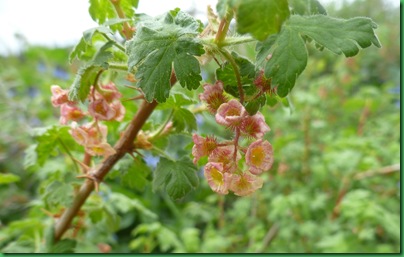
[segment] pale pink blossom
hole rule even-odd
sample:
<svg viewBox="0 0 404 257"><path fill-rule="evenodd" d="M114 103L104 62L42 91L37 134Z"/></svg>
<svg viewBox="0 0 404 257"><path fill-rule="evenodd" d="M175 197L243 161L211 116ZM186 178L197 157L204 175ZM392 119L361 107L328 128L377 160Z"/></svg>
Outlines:
<svg viewBox="0 0 404 257"><path fill-rule="evenodd" d="M264 116L259 112L256 113L256 114L252 116L248 116L243 119L240 126L241 132L246 135L249 136L256 138L261 138L265 135L264 134L270 131L270 127L266 124Z"/></svg>
<svg viewBox="0 0 404 257"><path fill-rule="evenodd" d="M237 195L240 196L246 196L251 194L257 190L257 189L261 188L263 184L263 180L259 177L248 173L244 173L240 175L238 174L232 174L230 183L229 188L232 191Z"/></svg>
<svg viewBox="0 0 404 257"><path fill-rule="evenodd" d="M61 86L56 85L52 85L51 88L52 95L51 98L51 102L54 107L57 107L69 102L68 97L68 90L65 90L60 87Z"/></svg>
<svg viewBox="0 0 404 257"><path fill-rule="evenodd" d="M236 157L236 161L235 159L234 152L235 148L234 145L226 145L228 146L223 146L219 147L209 155L208 161L211 162L223 163L223 169L225 172L229 172L231 173L236 171L238 166L238 162L241 158L241 156L239 152L237 152Z"/></svg>
<svg viewBox="0 0 404 257"><path fill-rule="evenodd" d="M265 171L269 170L273 163L273 151L272 146L267 140L259 139L251 144L248 148L245 156L246 160L246 163L249 167L249 171L253 174L258 175Z"/></svg>
<svg viewBox="0 0 404 257"><path fill-rule="evenodd" d="M116 153L115 149L110 145L106 142L103 142L103 143L92 145L87 145L85 148L86 152L91 155L94 156L102 156L105 158L111 155Z"/></svg>
<svg viewBox="0 0 404 257"><path fill-rule="evenodd" d="M99 123L96 125L95 123L85 124L87 125L78 126L76 122L71 123L71 130L70 128L69 132L78 144L85 146L88 145L96 145L101 143L106 142L107 130L108 130L107 126L104 125Z"/></svg>
<svg viewBox="0 0 404 257"><path fill-rule="evenodd" d="M199 95L200 100L203 101L207 103L208 110L212 113L216 113L217 109L219 108L221 104L227 102L227 99L223 93L223 83L220 81L216 81L215 85L210 84L206 84L202 87L205 89L203 93Z"/></svg>
<svg viewBox="0 0 404 257"><path fill-rule="evenodd" d="M217 123L225 126L233 128L238 127L240 126L243 119L245 119L245 116L248 115L244 107L238 100L233 99L228 102L229 103L224 103L219 107L215 116Z"/></svg>
<svg viewBox="0 0 404 257"><path fill-rule="evenodd" d="M221 163L209 162L205 165L204 170L204 174L206 178L208 183L212 190L220 194L228 194L228 188L230 180L231 174L227 173L223 171L223 164Z"/></svg>
<svg viewBox="0 0 404 257"><path fill-rule="evenodd" d="M205 156L209 156L217 147L217 142L215 138L207 136L208 137L204 138L196 134L193 134L193 139L194 145L192 149L192 153L194 157L193 162L196 164L201 157Z"/></svg>
<svg viewBox="0 0 404 257"><path fill-rule="evenodd" d="M91 102L90 103L88 109L90 115L95 118L99 120L111 120L116 116L116 112L108 103L105 99L101 98L102 99L97 99Z"/></svg>
<svg viewBox="0 0 404 257"><path fill-rule="evenodd" d="M61 105L60 110L61 115L60 116L60 124L65 125L66 125L68 121L78 121L81 119L85 116L85 114L80 108L75 105L71 103L65 103Z"/></svg>
<svg viewBox="0 0 404 257"><path fill-rule="evenodd" d="M119 100L114 100L110 105L115 112L115 116L112 118L117 121L122 121L125 115L126 110L125 108Z"/></svg>
<svg viewBox="0 0 404 257"><path fill-rule="evenodd" d="M121 98L122 96L122 95L118 90L116 86L113 82L110 82L110 83L103 85L100 86L100 93L106 101L110 103Z"/></svg>

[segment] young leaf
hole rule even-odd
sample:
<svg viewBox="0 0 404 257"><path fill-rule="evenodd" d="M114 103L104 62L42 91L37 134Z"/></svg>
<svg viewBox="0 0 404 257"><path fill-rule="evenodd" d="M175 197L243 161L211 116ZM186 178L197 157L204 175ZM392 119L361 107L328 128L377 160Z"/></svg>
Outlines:
<svg viewBox="0 0 404 257"><path fill-rule="evenodd" d="M98 73L103 70L108 69L108 60L112 57L112 53L108 50L113 46L113 42L107 42L101 47L95 55L92 61L91 61L84 66L80 68L70 89L69 94L69 100L79 100L82 102L86 99L89 93L91 87L94 83Z"/></svg>
<svg viewBox="0 0 404 257"><path fill-rule="evenodd" d="M179 199L183 197L198 186L199 181L197 174L196 175L197 169L190 159L185 157L177 161L169 160L161 157L156 169L154 176L153 183L153 192L160 188L165 189L169 196L174 199Z"/></svg>
<svg viewBox="0 0 404 257"><path fill-rule="evenodd" d="M287 0L236 0L232 4L235 9L237 25L237 31L242 34L249 33L255 38L261 41L267 38L268 36L279 32L284 21L288 18L290 14Z"/></svg>
<svg viewBox="0 0 404 257"><path fill-rule="evenodd" d="M199 63L194 56L199 56L204 53L203 46L195 38L200 29L200 24L189 15L180 11L177 12L169 12L165 16L152 20L148 20L138 23L137 32L133 39L129 40L126 45L127 53L129 57L128 62L129 70L135 73L136 79L139 80L138 85L145 94L146 100L150 102L155 99L159 102L164 102L169 95L170 87L170 77L173 68L178 80L182 86L190 89L194 89L198 87L201 80Z"/></svg>
<svg viewBox="0 0 404 257"><path fill-rule="evenodd" d="M176 130L180 132L185 130L191 133L192 131L197 129L197 125L195 116L192 112L184 108L176 108L173 115L173 125L176 129Z"/></svg>
<svg viewBox="0 0 404 257"><path fill-rule="evenodd" d="M38 142L35 149L36 153L36 159L39 166L42 166L49 157L51 155L56 155L56 146L60 145L61 139L63 143L67 140L71 140L71 136L68 132L69 128L67 127L62 127L54 126L43 131L42 131L35 135L36 141Z"/></svg>
<svg viewBox="0 0 404 257"><path fill-rule="evenodd" d="M275 41L269 40L260 45L260 50L257 56L257 60L263 61L272 50L272 56L266 64L264 62L265 70L265 76L272 79L272 85L278 85L277 94L282 97L287 95L293 87L297 78L305 68L307 63L307 50L302 37L307 37L312 39L318 44L328 49L337 54L343 53L346 57L354 56L358 53L359 47L364 48L368 47L373 44L380 48L380 44L373 30L378 26L370 19L362 17L354 18L346 20L333 18L322 15L306 16L292 15L289 20L285 22L281 31Z"/></svg>

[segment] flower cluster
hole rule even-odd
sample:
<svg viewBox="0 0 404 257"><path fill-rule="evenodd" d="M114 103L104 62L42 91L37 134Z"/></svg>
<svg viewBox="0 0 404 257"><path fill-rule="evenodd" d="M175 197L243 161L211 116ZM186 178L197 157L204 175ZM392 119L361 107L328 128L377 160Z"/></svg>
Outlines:
<svg viewBox="0 0 404 257"><path fill-rule="evenodd" d="M91 87L90 94L88 98L89 103L87 112L83 111L79 106L77 102L69 100L68 95L68 90L63 89L56 85L51 85L51 91L52 93L51 100L53 107L60 107L60 123L63 125L67 125L71 120L70 127L71 127L69 132L77 143L85 147L85 151L92 156L101 156L106 157L115 153L115 151L112 146L107 143L107 127L99 121L109 121L113 120L122 121L125 114L125 109L120 100L122 96L113 82L105 85L101 85L97 88ZM91 117L92 121L82 125L76 123L86 117Z"/></svg>
<svg viewBox="0 0 404 257"><path fill-rule="evenodd" d="M206 103L210 112L214 114L217 123L226 127L234 132L235 136L233 141L218 142L216 138L209 136L205 138L195 134L193 136L194 145L192 151L195 165L203 155L208 157L208 162L204 168L204 174L212 190L220 194L227 194L231 191L240 196L245 196L250 194L262 187L263 179L257 176L271 168L273 161L273 151L272 146L268 141L263 139L264 134L270 131L270 127L266 124L264 116L259 112L251 116L237 99L228 100L223 91L223 85L221 81L218 81L213 85L208 84L204 85L204 92L200 95L200 99ZM238 142L241 136L255 140L247 147L241 147ZM247 166L246 170L243 170L242 166ZM244 163L243 160L242 155L244 155Z"/></svg>

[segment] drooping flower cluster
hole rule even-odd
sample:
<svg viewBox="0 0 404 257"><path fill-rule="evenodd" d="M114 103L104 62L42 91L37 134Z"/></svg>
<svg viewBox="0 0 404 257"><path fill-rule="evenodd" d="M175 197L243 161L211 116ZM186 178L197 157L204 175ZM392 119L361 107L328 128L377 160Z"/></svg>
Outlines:
<svg viewBox="0 0 404 257"><path fill-rule="evenodd" d="M122 121L125 114L125 109L120 100L122 96L113 82L105 85L101 85L97 88L91 87L90 94L88 98L89 103L87 112L84 111L79 107L78 102L70 101L68 97L68 90L63 89L56 85L51 85L51 91L52 93L51 100L53 107L60 107L60 123L63 125L67 125L71 120L70 127L71 127L69 132L77 143L84 146L86 152L92 156L101 156L106 157L116 152L111 145L107 143L107 126L101 123L101 121L109 121L113 120ZM77 122L86 117L89 117L93 120L80 126Z"/></svg>
<svg viewBox="0 0 404 257"><path fill-rule="evenodd" d="M224 94L222 82L218 81L213 85L208 84L204 85L204 92L200 95L200 99L206 103L210 112L214 114L217 123L226 127L234 132L235 136L233 141L218 142L216 138L209 136L205 138L195 134L193 136L194 145L192 151L195 165L203 155L208 157L208 162L204 168L204 174L212 190L220 194L227 194L231 191L240 196L245 196L250 194L262 187L263 179L257 176L271 168L273 161L273 151L272 146L268 141L263 139L264 134L270 131L270 127L266 124L264 116L259 112L251 116L237 99L228 100ZM255 140L247 147L243 147L239 145L240 135ZM247 165L246 171L242 168Z"/></svg>

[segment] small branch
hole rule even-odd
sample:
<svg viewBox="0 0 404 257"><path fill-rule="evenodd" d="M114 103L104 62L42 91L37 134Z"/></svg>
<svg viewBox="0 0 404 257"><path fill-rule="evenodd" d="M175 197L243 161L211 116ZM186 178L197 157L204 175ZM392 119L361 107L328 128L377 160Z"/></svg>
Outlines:
<svg viewBox="0 0 404 257"><path fill-rule="evenodd" d="M271 226L271 227L268 231L263 240L263 244L261 248L256 251L256 253L263 253L270 244L277 234L278 230L279 232L279 227L276 223Z"/></svg>
<svg viewBox="0 0 404 257"><path fill-rule="evenodd" d="M400 171L400 164L395 164L389 166L383 167L379 169L364 171L366 172L357 173L354 177L355 180L360 180L374 176L379 175L386 175L395 172Z"/></svg>
<svg viewBox="0 0 404 257"><path fill-rule="evenodd" d="M243 105L244 101L244 91L242 87L241 77L238 65L237 64L232 56L229 52L224 49L219 49L219 51L226 60L230 63L233 68L237 82L238 89L240 97L240 101Z"/></svg>
<svg viewBox="0 0 404 257"><path fill-rule="evenodd" d="M114 63L108 63L108 67L109 69L113 69L123 71L128 72L128 66L126 64Z"/></svg>
<svg viewBox="0 0 404 257"><path fill-rule="evenodd" d="M125 14L121 6L120 5L120 0L110 0L110 1L114 7L117 14L119 18L124 19L126 18ZM132 38L134 30L132 28L129 23L130 22L125 21L123 24L123 31L122 31L125 36L126 39L128 40Z"/></svg>
<svg viewBox="0 0 404 257"><path fill-rule="evenodd" d="M164 130L167 125L171 120L174 114L174 109L172 109L172 110L169 115L169 116L166 120L159 128L156 132L150 135L149 140L152 140L160 135Z"/></svg>
<svg viewBox="0 0 404 257"><path fill-rule="evenodd" d="M110 42L111 42L119 49L125 53L126 51L124 47L116 41L111 38L106 34L105 33L101 33L102 36Z"/></svg>

